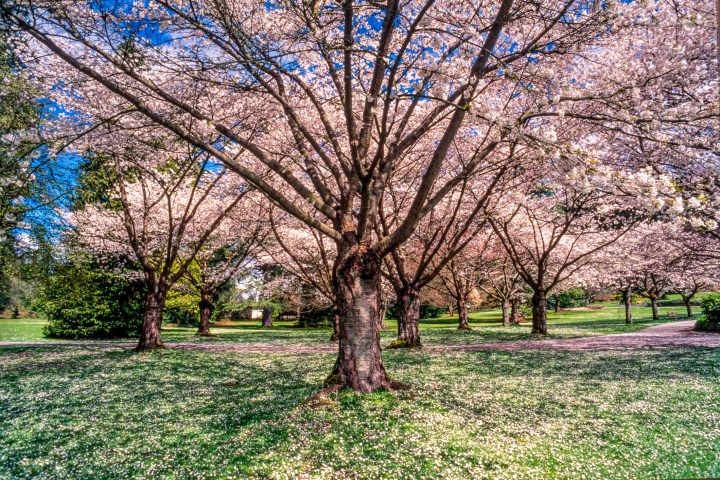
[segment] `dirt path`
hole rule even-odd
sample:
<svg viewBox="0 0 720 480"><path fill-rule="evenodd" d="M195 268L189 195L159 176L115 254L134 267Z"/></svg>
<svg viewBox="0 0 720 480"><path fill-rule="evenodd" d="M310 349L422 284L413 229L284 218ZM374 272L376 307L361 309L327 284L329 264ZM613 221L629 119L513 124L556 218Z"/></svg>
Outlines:
<svg viewBox="0 0 720 480"><path fill-rule="evenodd" d="M440 347L435 348L446 350L496 350L500 351L523 350L556 350L579 351L675 347L720 347L720 334L694 331L694 320L669 323L656 326L629 333L568 339L550 340L522 341Z"/></svg>
<svg viewBox="0 0 720 480"><path fill-rule="evenodd" d="M498 351L533 350L556 350L579 351L677 347L720 347L720 334L692 331L695 322L691 320L670 323L652 327L630 333L569 339L549 340L517 341L464 345L436 345L425 347L429 351L477 351L481 350ZM189 343L168 343L166 348L186 350L219 351L232 351L254 353L289 353L293 354L334 353L338 350L335 345L319 346L283 346L261 345L244 345L225 343L211 344ZM0 342L0 346L99 348L134 348L136 344L125 342L72 342L58 343Z"/></svg>

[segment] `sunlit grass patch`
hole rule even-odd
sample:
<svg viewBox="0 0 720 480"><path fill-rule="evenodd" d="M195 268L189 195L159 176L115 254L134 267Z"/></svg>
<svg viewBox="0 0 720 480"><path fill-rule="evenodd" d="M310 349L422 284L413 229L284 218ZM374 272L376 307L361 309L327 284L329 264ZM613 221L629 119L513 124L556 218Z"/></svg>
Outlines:
<svg viewBox="0 0 720 480"><path fill-rule="evenodd" d="M262 328L258 320L235 321L210 326L214 337L197 337L195 327L168 325L163 325L163 338L168 343L180 343L219 344L228 343L244 345L301 346L306 347L330 345L330 328L296 328L291 321L276 322L273 328ZM683 307L660 308L660 320L652 320L650 308L639 306L633 307L634 321L633 325L625 325L623 308L616 306L595 310L566 310L548 313L549 338L570 338L625 333L668 322L685 319ZM468 344L520 340L543 340L531 335L529 322L503 328L501 324L500 310L489 310L470 313L472 331L457 331L457 317L449 316L420 320L421 334L425 345L445 345ZM69 340L43 338L42 331L45 321L41 319L22 319L18 320L0 320L0 341L25 342L64 342ZM396 322L388 319L386 328L381 333L383 345L391 343L396 337ZM113 341L136 341L133 339L121 339Z"/></svg>

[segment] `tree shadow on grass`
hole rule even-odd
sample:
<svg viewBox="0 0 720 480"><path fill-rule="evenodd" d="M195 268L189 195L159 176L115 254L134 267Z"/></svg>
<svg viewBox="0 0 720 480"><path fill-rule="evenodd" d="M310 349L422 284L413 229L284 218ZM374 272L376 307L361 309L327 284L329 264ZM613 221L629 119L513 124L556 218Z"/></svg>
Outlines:
<svg viewBox="0 0 720 480"><path fill-rule="evenodd" d="M204 469L200 464L216 463L242 469L256 464L257 458L287 441L288 434L285 419L300 407L303 401L319 388L323 374L331 368L332 359L322 355L314 356L267 355L202 352L162 351L138 354L124 350L59 350L34 348L34 357L15 362L0 372L0 424L4 433L0 449L7 451L7 460L0 463L0 477L15 478L28 472L52 478L57 465L73 471L73 478L116 478L121 471L137 478L149 473L176 476ZM1 349L0 354L23 355L23 348Z"/></svg>

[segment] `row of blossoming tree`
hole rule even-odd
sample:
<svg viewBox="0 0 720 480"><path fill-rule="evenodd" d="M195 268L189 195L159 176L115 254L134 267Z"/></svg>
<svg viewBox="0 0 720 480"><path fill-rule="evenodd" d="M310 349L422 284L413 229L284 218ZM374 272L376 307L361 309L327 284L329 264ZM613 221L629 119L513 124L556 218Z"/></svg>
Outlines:
<svg viewBox="0 0 720 480"><path fill-rule="evenodd" d="M694 261L717 250L703 245L717 227L718 91L714 14L712 0L473 0L299 1L109 0L12 0L1 3L0 14L20 59L32 69L37 87L63 110L54 127L66 150L101 158L114 179L105 202L66 214L90 249L124 249L140 263L149 289L139 349L161 348L161 311L169 288L186 276L210 306L213 289L252 262L274 258L320 292L333 306L340 351L327 385L366 392L394 386L383 367L379 331L384 283L396 296L400 319L397 346L420 346L419 308L422 289L439 282L457 299L462 328L467 326L467 295L481 278L495 277L494 290L507 308L521 283L532 290L533 332L545 335L547 294L594 270L599 278L620 278L608 265L608 251L622 268L637 265L632 258L671 234L646 231L659 222L689 225L704 236L680 230L679 237L693 237L693 253L667 262ZM650 246L634 245L642 237Z"/></svg>

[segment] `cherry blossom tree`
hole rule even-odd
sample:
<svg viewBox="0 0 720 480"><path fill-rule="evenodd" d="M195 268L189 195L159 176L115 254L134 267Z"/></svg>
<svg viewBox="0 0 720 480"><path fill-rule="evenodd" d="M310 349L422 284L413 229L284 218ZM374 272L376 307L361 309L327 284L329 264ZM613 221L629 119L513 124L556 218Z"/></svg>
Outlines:
<svg viewBox="0 0 720 480"><path fill-rule="evenodd" d="M523 281L532 289L533 333L547 335L547 293L593 263L594 257L621 238L657 207L656 196L662 191L671 199L673 186L669 178L654 176L647 172L622 172L604 167L592 159L587 164L581 152L567 152L556 159L542 159L546 166L539 174L531 173L524 187L516 191L512 202L507 199L487 210L488 220Z"/></svg>
<svg viewBox="0 0 720 480"><path fill-rule="evenodd" d="M274 242L266 244L266 252L275 263L304 283L313 287L332 309L333 313L333 331L330 340L335 342L339 337L339 314L336 291L336 280L337 256L334 243L326 237L315 230L309 228L289 215L280 213L271 208L267 213L274 236Z"/></svg>
<svg viewBox="0 0 720 480"><path fill-rule="evenodd" d="M493 235L488 235L486 241L487 247L479 263L480 277L478 288L492 299L497 301L501 306L503 326L507 326L516 321L518 303L526 285L515 268L512 261L498 239Z"/></svg>
<svg viewBox="0 0 720 480"><path fill-rule="evenodd" d="M624 100L642 81L664 77L661 69L680 58L692 60L692 69L704 62L685 52L652 59L637 55L638 48L664 48L671 33L683 41L698 38L698 46L707 38L702 10L698 27L682 18L696 1L659 2L655 7L611 1L602 9L589 0L416 1L358 2L286 2L165 0L127 5L113 2L34 0L3 1L1 15L28 40L27 61L37 60L46 80L64 86L51 92L80 111L96 110L94 117L104 121L122 122L142 118L169 130L189 144L218 159L283 210L335 242L338 258L336 295L341 318L338 362L327 383L367 391L392 387L382 363L377 326L381 260L410 239L424 218L500 145L541 126L541 120L566 114L590 122L632 126L632 135L652 116L642 116L642 122L616 114L625 112ZM414 195L402 218L388 231L377 230L379 208L397 178ZM475 155L462 161L450 149L458 138L473 142ZM670 70L677 78L680 67Z"/></svg>
<svg viewBox="0 0 720 480"><path fill-rule="evenodd" d="M157 129L131 132L108 132L91 142L92 148L86 152L111 172L109 190L104 193L105 201L99 204L88 204L70 213L68 217L75 232L87 246L95 251L126 254L135 258L142 266L148 290L138 350L163 348L160 331L162 312L169 289L185 275L188 268L214 232L249 191L239 179L223 168L217 170L209 167L209 156L166 135L158 135Z"/></svg>
<svg viewBox="0 0 720 480"><path fill-rule="evenodd" d="M246 194L230 211L209 237L192 239L184 245L179 256L179 265L187 264L184 277L200 298L199 305L200 319L196 335L211 336L209 325L219 292L240 274L249 272L257 262L270 231L269 223L257 215L261 210L257 200ZM223 210L223 205L210 206L213 202L228 202L225 198L215 196L205 200L203 205L198 209L198 213L192 220L194 230L202 230L195 225L212 225L218 212ZM188 265L184 257L186 253L195 257ZM199 249L195 244L198 240L203 242Z"/></svg>
<svg viewBox="0 0 720 480"><path fill-rule="evenodd" d="M511 183L512 171L512 148L498 159L490 160L482 171L462 182L458 190L444 200L425 218L409 241L389 254L385 259L385 276L395 292L398 320L398 338L387 348L416 348L421 346L419 326L421 295L421 290L433 281L453 259L468 246L482 229L484 222L480 214L493 195L498 195ZM391 213L401 211L410 193L400 189L387 193L393 202L391 212L386 211L387 207L381 205L380 224L387 231L398 217ZM451 288L457 300L458 288ZM453 265L456 270L460 267L456 261Z"/></svg>
<svg viewBox="0 0 720 480"><path fill-rule="evenodd" d="M462 251L450 259L439 273L440 285L455 301L458 313L458 330L471 330L468 314L468 303L476 303L479 299L479 291L478 286L481 280L482 271L480 266L484 260L488 246L489 245L476 237L466 245Z"/></svg>

